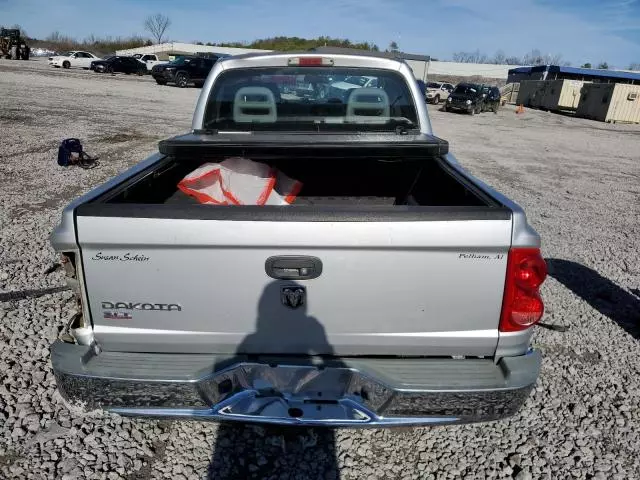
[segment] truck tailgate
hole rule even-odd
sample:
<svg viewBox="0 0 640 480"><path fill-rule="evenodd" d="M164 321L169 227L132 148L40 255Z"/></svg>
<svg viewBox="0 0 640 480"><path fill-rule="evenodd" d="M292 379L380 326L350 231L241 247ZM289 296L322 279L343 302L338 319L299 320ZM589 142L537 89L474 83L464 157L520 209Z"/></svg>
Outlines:
<svg viewBox="0 0 640 480"><path fill-rule="evenodd" d="M447 219L440 214L422 221L350 221L343 219L323 221L263 221L174 218L150 218L92 214L90 209L77 215L77 230L96 341L107 351L140 351L344 355L456 355L489 356L495 352L512 223L510 212L502 209L488 210L483 218ZM319 259L322 270L317 278L281 280L268 276L265 264L270 257L303 257L300 267L307 267L306 259ZM277 272L286 273L286 263Z"/></svg>

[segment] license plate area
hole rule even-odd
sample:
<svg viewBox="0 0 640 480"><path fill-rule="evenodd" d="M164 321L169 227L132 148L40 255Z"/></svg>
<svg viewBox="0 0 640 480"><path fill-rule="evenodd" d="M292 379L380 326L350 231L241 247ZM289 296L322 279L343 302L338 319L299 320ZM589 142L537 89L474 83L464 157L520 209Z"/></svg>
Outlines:
<svg viewBox="0 0 640 480"><path fill-rule="evenodd" d="M383 384L347 367L301 366L253 364L242 364L219 373L203 382L201 390L216 413L231 420L257 421L272 420L281 420L305 422L348 423L368 423L378 418L374 412L391 399L393 391Z"/></svg>

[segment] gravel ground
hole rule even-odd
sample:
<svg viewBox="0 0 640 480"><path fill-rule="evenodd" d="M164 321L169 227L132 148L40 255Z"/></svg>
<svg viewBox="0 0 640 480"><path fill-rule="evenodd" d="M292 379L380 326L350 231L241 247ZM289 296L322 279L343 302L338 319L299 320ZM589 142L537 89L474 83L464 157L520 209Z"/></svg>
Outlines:
<svg viewBox="0 0 640 480"><path fill-rule="evenodd" d="M98 412L86 413L65 407L56 391L47 349L74 309L70 292L54 292L64 282L60 271L45 273L57 260L47 241L65 203L154 152L158 140L187 130L199 90L156 86L151 79L49 69L44 62L0 62L0 301L0 326L0 478L292 478L517 478L640 479L640 254L640 127L611 125L535 111L516 116L511 108L474 117L442 112L430 106L435 132L450 141L461 163L473 173L522 205L542 237L551 275L542 289L547 309L544 324L567 327L566 331L538 327L534 342L544 355L542 372L537 387L518 416L499 422L449 427L362 431L270 428L129 419ZM89 153L100 156L101 166L95 170L63 169L56 165L56 147L62 137L80 137Z"/></svg>

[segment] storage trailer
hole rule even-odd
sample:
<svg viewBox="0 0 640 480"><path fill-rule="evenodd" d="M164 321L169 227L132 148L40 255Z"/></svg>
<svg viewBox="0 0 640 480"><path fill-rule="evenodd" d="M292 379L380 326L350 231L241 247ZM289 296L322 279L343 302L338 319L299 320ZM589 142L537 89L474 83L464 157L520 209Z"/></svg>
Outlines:
<svg viewBox="0 0 640 480"><path fill-rule="evenodd" d="M545 82L541 80L528 80L520 82L520 85L516 102L519 105L523 105L527 107L539 107L539 99L542 93L542 88Z"/></svg>
<svg viewBox="0 0 640 480"><path fill-rule="evenodd" d="M640 123L640 85L608 83L606 84L602 83L594 84L585 84L582 89L579 104L576 112L576 116L612 123Z"/></svg>
<svg viewBox="0 0 640 480"><path fill-rule="evenodd" d="M559 79L557 80L545 80L541 88L543 92L540 99L540 108L547 110L551 110L555 111L562 110L576 110L580 100L581 90L585 82L577 80Z"/></svg>

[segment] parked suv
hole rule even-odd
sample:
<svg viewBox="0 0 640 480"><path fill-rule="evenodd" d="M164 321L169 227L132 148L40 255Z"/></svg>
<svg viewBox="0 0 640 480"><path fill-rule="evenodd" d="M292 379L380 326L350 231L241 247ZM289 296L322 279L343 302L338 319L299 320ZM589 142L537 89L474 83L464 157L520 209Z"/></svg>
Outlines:
<svg viewBox="0 0 640 480"><path fill-rule="evenodd" d="M177 58L171 62L154 66L151 73L156 81L159 85L165 85L169 83L173 83L177 86L183 88L191 84L200 87L203 85L211 69L217 60L227 55L217 55L215 56L202 57L192 56L182 56Z"/></svg>
<svg viewBox="0 0 640 480"><path fill-rule="evenodd" d="M455 88L447 100L443 108L444 111L450 110L463 111L467 112L472 115L482 111L484 102L483 91L483 86L481 85L469 83L460 83Z"/></svg>
<svg viewBox="0 0 640 480"><path fill-rule="evenodd" d="M483 87L483 94L484 98L482 111L492 111L497 114L500 104L501 98L501 94L499 88L495 86L487 86L489 85Z"/></svg>
<svg viewBox="0 0 640 480"><path fill-rule="evenodd" d="M429 82L427 85L426 99L427 103L431 103L438 104L442 101L446 101L451 93L454 89L454 85L447 83L433 82Z"/></svg>
<svg viewBox="0 0 640 480"><path fill-rule="evenodd" d="M128 74L134 73L140 75L146 74L146 66L133 57L119 56L113 56L103 60L92 61L90 65L90 69L99 73L114 73L118 72Z"/></svg>

